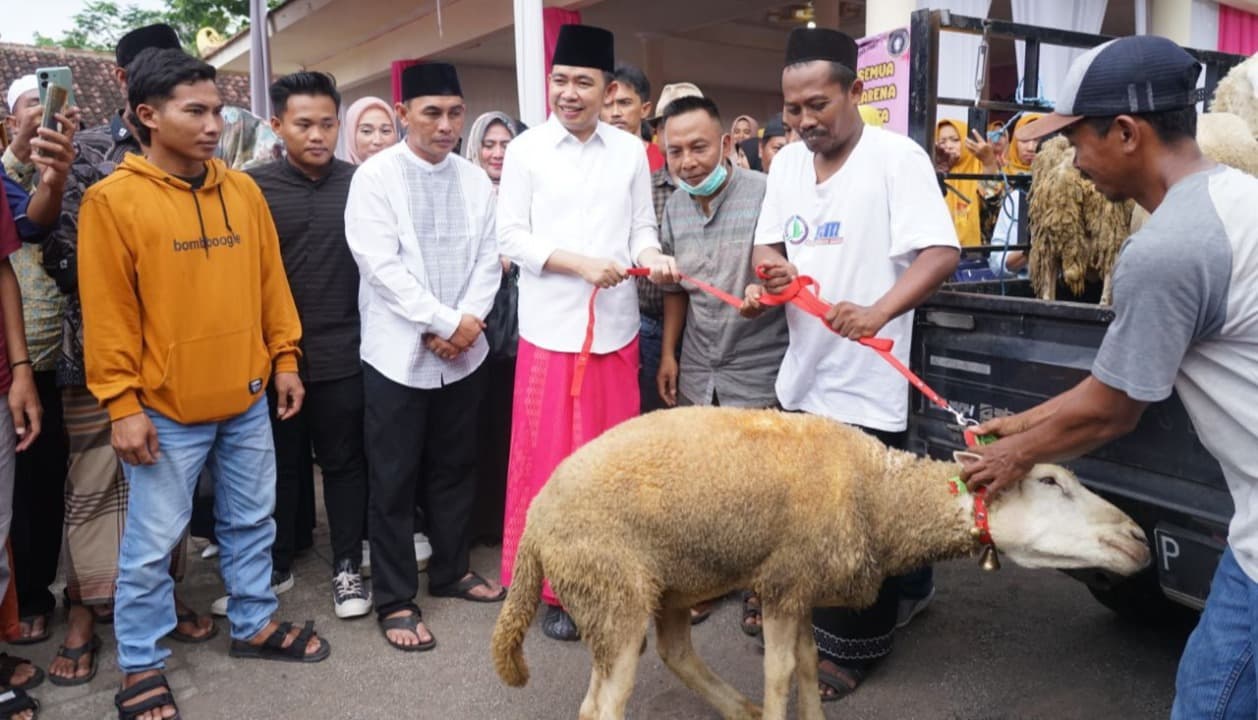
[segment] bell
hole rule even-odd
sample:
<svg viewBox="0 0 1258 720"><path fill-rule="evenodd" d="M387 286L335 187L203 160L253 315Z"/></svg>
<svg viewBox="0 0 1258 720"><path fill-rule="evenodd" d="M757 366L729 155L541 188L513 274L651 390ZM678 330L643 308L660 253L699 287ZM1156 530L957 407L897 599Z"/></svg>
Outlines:
<svg viewBox="0 0 1258 720"><path fill-rule="evenodd" d="M980 564L983 570L991 572L999 570L1001 566L996 548L992 545L989 545L984 548L982 555Z"/></svg>
<svg viewBox="0 0 1258 720"><path fill-rule="evenodd" d="M970 528L970 534L973 539L978 540L982 537L983 532L981 528L976 526Z"/></svg>

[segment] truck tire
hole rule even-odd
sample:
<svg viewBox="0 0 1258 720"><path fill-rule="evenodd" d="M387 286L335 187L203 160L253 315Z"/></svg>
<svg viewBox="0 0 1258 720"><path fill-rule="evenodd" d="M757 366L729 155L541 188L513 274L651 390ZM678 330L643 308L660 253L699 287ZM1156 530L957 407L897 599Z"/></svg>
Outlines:
<svg viewBox="0 0 1258 720"><path fill-rule="evenodd" d="M1156 571L1146 570L1117 582L1097 583L1088 583L1088 589L1095 599L1122 618L1144 626L1157 627L1191 627L1196 624L1199 614L1195 609L1179 604L1165 596L1157 580Z"/></svg>

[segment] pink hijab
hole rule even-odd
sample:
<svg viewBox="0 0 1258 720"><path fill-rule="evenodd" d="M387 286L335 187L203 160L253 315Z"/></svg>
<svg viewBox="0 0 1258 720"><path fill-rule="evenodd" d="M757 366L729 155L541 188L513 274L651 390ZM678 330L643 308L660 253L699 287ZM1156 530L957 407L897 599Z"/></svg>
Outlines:
<svg viewBox="0 0 1258 720"><path fill-rule="evenodd" d="M342 124L337 154L341 158L355 165L361 164L366 158L360 156L357 150L356 140L357 128L363 114L374 107L385 111L397 129L397 119L392 106L380 98L369 96L361 98L353 103L346 109L344 122Z"/></svg>

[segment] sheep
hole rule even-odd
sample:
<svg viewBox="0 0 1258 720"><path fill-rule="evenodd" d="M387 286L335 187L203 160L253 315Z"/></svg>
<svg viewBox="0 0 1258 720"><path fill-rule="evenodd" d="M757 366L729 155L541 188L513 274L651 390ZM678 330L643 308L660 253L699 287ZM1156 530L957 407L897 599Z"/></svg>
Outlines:
<svg viewBox="0 0 1258 720"><path fill-rule="evenodd" d="M1217 85L1210 107L1210 113L1228 112L1237 115L1246 121L1251 135L1258 139L1258 53L1234 67Z"/></svg>
<svg viewBox="0 0 1258 720"><path fill-rule="evenodd" d="M1073 166L1074 152L1065 138L1058 136L1043 143L1032 165L1032 182L1029 205L1029 229L1032 243L1029 261L1032 288L1041 300L1055 300L1058 278L1062 278L1073 293L1082 294L1087 279L1101 278L1103 282L1101 304L1110 304L1112 297L1111 281L1112 269L1122 243L1128 236L1134 202L1110 202Z"/></svg>
<svg viewBox="0 0 1258 720"><path fill-rule="evenodd" d="M648 625L655 618L658 651L668 667L729 720L784 720L792 673L797 680L800 718L822 720L810 611L813 606L867 607L873 603L883 579L941 560L974 555L983 547L975 536L973 496L949 491L961 467L890 449L862 431L819 416L770 410L688 407L653 413L623 423L590 442L560 464L529 510L512 585L493 632L492 655L497 674L510 686L523 686L529 677L521 646L535 614L544 576L571 614L594 658L589 690L580 707L580 720L622 719ZM1150 561L1145 534L1128 516L1087 490L1065 468L1043 465L989 502L991 539L1011 560L1026 567L1099 567L1121 574L1135 573ZM690 640L689 607L744 587L761 597L765 646L765 694L763 711L712 673L695 653Z"/></svg>
<svg viewBox="0 0 1258 720"><path fill-rule="evenodd" d="M1199 116L1196 137L1197 142L1203 154L1212 160L1258 177L1258 141L1250 132L1251 126L1240 116L1227 112L1212 112ZM1130 234L1134 235L1149 217L1149 212L1137 205L1132 214ZM1258 110L1258 100L1250 111ZM1258 122L1257 115L1250 122ZM1258 72L1258 63L1254 68Z"/></svg>

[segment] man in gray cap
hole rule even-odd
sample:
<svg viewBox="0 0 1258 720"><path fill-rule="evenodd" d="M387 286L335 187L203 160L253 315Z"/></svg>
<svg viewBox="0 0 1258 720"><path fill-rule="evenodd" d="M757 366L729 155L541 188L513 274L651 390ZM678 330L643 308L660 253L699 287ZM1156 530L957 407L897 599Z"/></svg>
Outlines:
<svg viewBox="0 0 1258 720"><path fill-rule="evenodd" d="M1258 179L1204 158L1196 141L1196 84L1201 65L1169 39L1135 35L1108 42L1080 56L1068 71L1055 112L1022 127L1015 136L1022 141L1061 131L1076 151L1076 165L1109 200L1133 199L1153 215L1123 247L1114 275L1114 315L1088 377L1071 390L1023 413L983 424L975 432L1002 436L1000 441L975 451L981 457L964 469L969 483L996 492L1040 462L1056 462L1084 454L1132 431L1150 403L1166 399L1175 389L1200 433L1200 440L1221 465L1236 509L1228 533L1228 546L1218 566L1204 611L1182 654L1171 718L1254 717L1258 712L1258 679L1252 657L1258 640L1258 287L1252 279L1258 275Z"/></svg>

